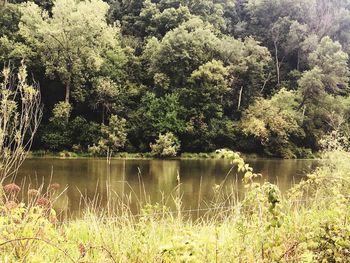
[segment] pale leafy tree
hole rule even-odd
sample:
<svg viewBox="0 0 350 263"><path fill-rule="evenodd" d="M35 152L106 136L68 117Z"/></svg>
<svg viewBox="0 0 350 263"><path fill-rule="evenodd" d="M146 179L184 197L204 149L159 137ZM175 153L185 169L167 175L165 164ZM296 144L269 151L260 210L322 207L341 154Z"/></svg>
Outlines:
<svg viewBox="0 0 350 263"><path fill-rule="evenodd" d="M347 114L343 110L339 112L334 111L328 112L326 121L331 130L331 131L323 135L319 141L319 144L322 150L330 152L333 151L350 151L350 142L349 138L350 138L349 124L347 123L346 116ZM345 100L339 98L340 103ZM346 104L347 108L350 106Z"/></svg>
<svg viewBox="0 0 350 263"><path fill-rule="evenodd" d="M321 69L318 67L316 67L311 70L307 71L304 72L302 76L299 80L298 82L299 90L301 91L302 97L301 107L308 103L317 102L321 99L325 92L324 84L322 80L324 76L323 75Z"/></svg>
<svg viewBox="0 0 350 263"><path fill-rule="evenodd" d="M1 5L0 3L0 61L4 62L7 61L11 61L12 64L20 65L21 60L30 56L31 49L25 45L26 44L21 43L19 34L18 29L18 25L20 18L20 13L19 8L16 4L11 4Z"/></svg>
<svg viewBox="0 0 350 263"><path fill-rule="evenodd" d="M297 58L296 67L297 70L300 70L300 65L302 61L304 51L302 48L304 42L307 38L308 29L307 25L303 24L301 24L297 21L293 21L290 26L285 47L289 52L290 53L295 53Z"/></svg>
<svg viewBox="0 0 350 263"><path fill-rule="evenodd" d="M52 16L35 4L31 2L26 3L22 9L22 15L20 25L20 33L31 46L38 52L45 67L47 75L53 77L58 76L65 86L65 102L69 103L72 89L75 89L76 95L79 98L79 89L86 79L94 73L99 70L104 60L103 55L108 50L116 50L120 47L117 39L118 31L116 27L108 25L106 21L106 16L108 9L108 4L100 0L83 1L67 0L56 0L52 11Z"/></svg>
<svg viewBox="0 0 350 263"><path fill-rule="evenodd" d="M338 151L349 151L350 149L350 144L349 137L343 134L340 130L334 130L329 133L325 135L320 139L319 144L322 150L327 152Z"/></svg>
<svg viewBox="0 0 350 263"><path fill-rule="evenodd" d="M218 117L222 116L224 96L228 91L230 87L231 83L229 76L229 71L227 67L225 67L221 61L213 60L209 62L200 66L197 70L193 71L188 82L192 84L192 88L188 94L187 99L189 104L195 106L195 108L200 110L208 119L214 117Z"/></svg>
<svg viewBox="0 0 350 263"><path fill-rule="evenodd" d="M323 117L324 122L327 124L327 132L321 136L320 135L319 145L323 150L328 151L350 151L350 126L348 121L350 114L350 97L340 96L335 96L329 95L323 99L324 101L329 100L330 106L323 106L320 102L317 107L323 107L325 113Z"/></svg>
<svg viewBox="0 0 350 263"><path fill-rule="evenodd" d="M112 115L109 120L109 124L107 125L102 124L101 133L102 131L102 136L98 143L98 148L100 152L101 153L105 153L107 158L107 161L110 165L111 158L116 151L123 147L126 141L126 136L127 136L125 128L126 124L126 120L117 116L118 115Z"/></svg>
<svg viewBox="0 0 350 263"><path fill-rule="evenodd" d="M53 109L52 114L53 115L50 119L51 122L62 123L68 123L69 118L71 114L72 108L72 106L68 103L63 101L56 103Z"/></svg>
<svg viewBox="0 0 350 263"><path fill-rule="evenodd" d="M37 83L30 85L27 81L27 74L26 67L22 65L19 69L17 75L13 74L10 68L5 67L2 73L3 80L0 86L0 182L9 177L13 178L17 173L18 169L25 159L32 144L33 138L36 132L40 122L42 114L41 98Z"/></svg>
<svg viewBox="0 0 350 263"><path fill-rule="evenodd" d="M150 144L152 154L157 157L163 158L170 157L175 157L180 149L180 143L179 141L173 133L169 132L168 132L164 134L159 134L158 138L154 144Z"/></svg>
<svg viewBox="0 0 350 263"><path fill-rule="evenodd" d="M267 71L268 66L271 61L271 55L266 47L261 46L259 42L250 37L245 38L244 41L230 37L225 37L221 42L219 50L221 59L224 63L229 65L230 84L234 92L237 93L238 97L237 109L241 109L241 104L247 105L254 96L260 95L260 93L264 92L265 87L271 76ZM241 102L245 100L245 104Z"/></svg>
<svg viewBox="0 0 350 263"><path fill-rule="evenodd" d="M309 55L317 49L319 41L319 37L315 34L311 33L306 36L302 43L299 43L300 48L300 52L298 52L298 60L299 66L303 66L301 67L306 68L309 66Z"/></svg>
<svg viewBox="0 0 350 263"><path fill-rule="evenodd" d="M149 0L143 1L143 7L140 12L139 19L136 23L148 36L152 36L161 37L165 35L165 33L175 28L182 23L188 20L193 16L187 6L183 6L181 5L177 8L172 7L163 9L159 5Z"/></svg>
<svg viewBox="0 0 350 263"><path fill-rule="evenodd" d="M284 54L281 52L282 46L281 48L282 43L286 43L290 27L292 22L289 18L279 18L273 25L270 31L272 42L273 42L274 50L275 61L276 67L277 83L280 84L281 80L281 76L280 72L281 66L286 54Z"/></svg>
<svg viewBox="0 0 350 263"><path fill-rule="evenodd" d="M295 96L293 92L282 89L280 92L270 99L259 99L247 109L243 117L242 122L243 131L246 133L250 133L259 138L264 142L269 141L272 134L274 134L286 140L291 133L299 128L297 116L299 115L296 111L296 107Z"/></svg>
<svg viewBox="0 0 350 263"><path fill-rule="evenodd" d="M276 152L285 150L282 148L288 148L290 141L290 137L293 135L302 135L302 130L300 126L302 122L302 114L297 110L299 105L297 93L292 91L288 91L283 88L270 99L259 99L244 112L241 122L241 126L244 133L248 135L251 135L261 142L262 145L269 148L277 148L275 149L269 149ZM278 153L283 155L283 152Z"/></svg>
<svg viewBox="0 0 350 263"><path fill-rule="evenodd" d="M95 91L93 104L93 108L101 107L102 117L102 123L105 123L106 116L108 115L116 108L117 104L117 100L120 94L120 90L117 84L109 78L105 78L101 77L102 78L97 79L94 85Z"/></svg>
<svg viewBox="0 0 350 263"><path fill-rule="evenodd" d="M299 89L303 97L301 107L309 103L320 102L326 94L344 94L347 92L350 73L348 66L348 56L342 49L341 45L337 42L332 41L329 37L323 37L317 47L309 56L309 62L311 69L303 72L302 76L298 82Z"/></svg>
<svg viewBox="0 0 350 263"><path fill-rule="evenodd" d="M309 59L309 63L312 68L317 67L321 70L322 76L322 80L325 86L325 89L330 93L335 93L344 92L348 87L349 78L350 74L348 66L348 55L343 51L340 43L332 41L332 39L328 37L321 38L321 40L316 50L310 54Z"/></svg>

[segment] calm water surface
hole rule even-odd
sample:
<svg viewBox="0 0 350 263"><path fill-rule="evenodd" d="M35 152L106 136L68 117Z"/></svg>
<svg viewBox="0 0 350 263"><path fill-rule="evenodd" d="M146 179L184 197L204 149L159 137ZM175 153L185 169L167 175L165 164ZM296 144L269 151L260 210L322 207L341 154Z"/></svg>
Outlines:
<svg viewBox="0 0 350 263"><path fill-rule="evenodd" d="M85 200L98 197L98 207L105 206L107 189L106 182L110 180L110 189L113 193L112 198L124 198L128 200L135 211L138 203L146 200L152 203L164 203L172 207L177 184L177 176L180 176L181 186L180 190L183 197L183 206L187 209L197 208L199 203L209 203L213 198L214 186L221 183L225 180L225 191L233 191L239 195L244 191L241 181L242 177L236 173L234 168L230 172L231 164L226 160L112 160L109 180L106 161L102 159L49 159L34 158L26 160L19 172L17 182L25 185L25 189L29 187L34 188L41 184L47 185L50 181L61 185L61 191L65 186L69 187L55 203L57 209L69 215L77 214L83 208L85 203L81 197L81 193L85 196ZM283 192L287 191L290 187L318 165L318 160L287 160L265 159L246 160L253 167L255 171L262 174L261 180L278 184Z"/></svg>

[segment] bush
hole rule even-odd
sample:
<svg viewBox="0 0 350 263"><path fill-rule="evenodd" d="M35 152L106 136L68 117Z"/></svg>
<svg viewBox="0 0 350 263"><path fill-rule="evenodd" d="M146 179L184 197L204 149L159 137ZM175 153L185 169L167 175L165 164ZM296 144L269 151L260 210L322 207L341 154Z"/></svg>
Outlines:
<svg viewBox="0 0 350 263"><path fill-rule="evenodd" d="M41 139L42 143L45 145L45 149L55 152L63 150L69 148L71 144L71 140L67 131L68 130L62 129L61 128L54 125L50 125L46 127L45 132ZM53 128L58 128L56 129Z"/></svg>
<svg viewBox="0 0 350 263"><path fill-rule="evenodd" d="M72 142L77 145L80 145L81 151L84 151L88 149L89 145L92 145L97 143L101 135L101 126L97 123L91 121L89 122L84 118L80 116L79 116L75 118L70 122L69 127L70 137L72 138Z"/></svg>
<svg viewBox="0 0 350 263"><path fill-rule="evenodd" d="M158 138L154 144L150 144L151 150L152 155L157 157L164 158L171 157L175 157L177 154L180 148L180 143L176 136L173 133L169 132L164 135L160 133Z"/></svg>
<svg viewBox="0 0 350 263"><path fill-rule="evenodd" d="M64 158L71 158L78 157L78 155L76 153L67 151L65 150L66 151L62 151L59 153L59 157Z"/></svg>
<svg viewBox="0 0 350 263"><path fill-rule="evenodd" d="M45 148L55 152L63 150L69 148L72 143L71 137L70 130L68 126L68 120L70 116L71 110L71 104L64 102L58 102L54 107L52 111L52 117L51 117L48 125L44 129L44 133L41 139L42 142L45 146Z"/></svg>

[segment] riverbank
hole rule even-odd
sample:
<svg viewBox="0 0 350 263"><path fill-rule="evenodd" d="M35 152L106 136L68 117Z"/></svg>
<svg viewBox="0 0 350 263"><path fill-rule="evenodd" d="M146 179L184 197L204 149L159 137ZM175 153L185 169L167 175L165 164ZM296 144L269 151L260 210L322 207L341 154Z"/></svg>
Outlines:
<svg viewBox="0 0 350 263"><path fill-rule="evenodd" d="M47 158L106 158L103 156L94 156L87 152L80 152L78 153L69 151L53 152L40 150L38 151L34 151L30 152L28 157L32 158L36 157ZM185 152L176 157L168 158L166 159L214 159L223 158L220 156L215 152L205 153L187 153ZM157 159L151 152L141 153L134 153L120 152L113 155L112 159ZM266 158L272 158L266 155L250 153L241 153L242 158L249 160L255 159ZM320 153L314 153L299 159L315 159L320 158ZM281 159L280 157L275 159Z"/></svg>
<svg viewBox="0 0 350 263"><path fill-rule="evenodd" d="M350 250L349 202L350 188L348 173L350 169L349 154L341 152L331 153L325 156L329 162L308 175L306 179L291 189L285 197L276 186L269 183L256 183L255 179L259 176L252 171L249 165L233 153L227 152L236 168L244 173L245 195L242 200L237 200L234 194L222 195L221 185L214 185L213 190L216 194L216 198L204 208L205 214L197 220L192 220L188 213L197 212L197 209L185 210L182 206L182 199L175 187L173 198L177 207L172 210L160 204L143 204L138 214L130 213L130 207L115 196L111 196L108 208L102 211L93 206L87 209L83 218L61 222L57 221L55 212L51 207L51 185L45 193L31 191L30 195L31 200L26 206L16 200L17 188L13 186L5 186L0 216L1 225L0 238L0 262L17 262L21 261L36 262L259 262L349 262Z"/></svg>

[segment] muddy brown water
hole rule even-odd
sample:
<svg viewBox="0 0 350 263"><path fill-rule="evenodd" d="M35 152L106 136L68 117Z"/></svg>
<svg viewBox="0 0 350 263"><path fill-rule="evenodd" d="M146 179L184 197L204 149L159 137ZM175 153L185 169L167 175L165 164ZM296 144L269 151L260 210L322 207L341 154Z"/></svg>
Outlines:
<svg viewBox="0 0 350 263"><path fill-rule="evenodd" d="M110 198L126 201L135 213L139 212L138 208L140 204L145 202L165 204L170 207L174 206L174 196L180 194L184 210L196 209L204 204L210 207L210 203L213 199L216 185L220 184L225 180L224 192L236 193L238 198L244 191L241 175L237 173L228 160L203 159L199 160L126 160L120 159L111 161L110 172L104 159L68 159L34 158L26 160L20 169L16 180L23 185L22 189L35 188L42 184L46 187L50 183L59 183L61 187L59 192L68 187L55 202L55 208L66 216L78 216L90 200L95 199L97 208L103 208L107 202L107 192L111 193ZM278 184L283 194L294 184L300 181L309 172L317 167L319 161L313 160L251 159L246 161L254 168L254 171L262 174L261 181L267 181ZM177 188L179 176L181 184L179 191Z"/></svg>

